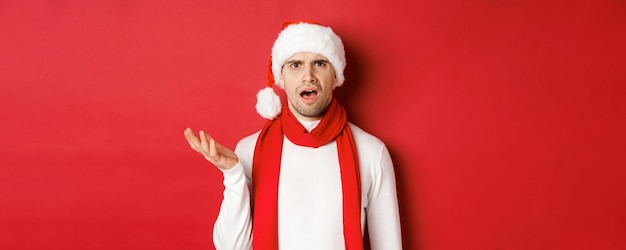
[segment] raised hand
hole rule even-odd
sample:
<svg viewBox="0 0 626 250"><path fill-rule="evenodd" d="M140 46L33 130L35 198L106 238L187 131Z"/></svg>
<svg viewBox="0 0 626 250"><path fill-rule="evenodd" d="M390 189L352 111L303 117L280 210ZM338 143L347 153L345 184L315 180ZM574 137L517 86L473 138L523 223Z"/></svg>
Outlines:
<svg viewBox="0 0 626 250"><path fill-rule="evenodd" d="M193 149L202 155L210 162L220 169L227 170L233 168L239 161L237 156L232 150L217 143L211 136L207 134L203 131L199 131L199 138L195 136L194 132L190 127L184 130L184 134L191 148Z"/></svg>

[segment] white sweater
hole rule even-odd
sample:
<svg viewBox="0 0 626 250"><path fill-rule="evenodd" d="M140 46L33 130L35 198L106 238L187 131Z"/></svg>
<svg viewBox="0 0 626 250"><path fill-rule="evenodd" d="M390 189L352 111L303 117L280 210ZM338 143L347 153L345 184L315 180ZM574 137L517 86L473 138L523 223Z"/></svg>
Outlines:
<svg viewBox="0 0 626 250"><path fill-rule="evenodd" d="M279 181L278 210L278 240L280 249L344 249L342 214L342 194L337 149L335 141L318 148L304 147L293 144L285 136L283 147ZM350 124L356 145L359 159L362 194L362 203L361 222L364 231L367 220L371 249L402 249L394 170L388 151L383 142L354 125ZM251 193L252 187L251 182L252 162L254 149L259 132L240 140L235 150L240 161L234 168L224 171L224 196L214 228L213 240L217 249L251 249L252 242ZM315 122L302 122L307 129L312 130L320 121Z"/></svg>

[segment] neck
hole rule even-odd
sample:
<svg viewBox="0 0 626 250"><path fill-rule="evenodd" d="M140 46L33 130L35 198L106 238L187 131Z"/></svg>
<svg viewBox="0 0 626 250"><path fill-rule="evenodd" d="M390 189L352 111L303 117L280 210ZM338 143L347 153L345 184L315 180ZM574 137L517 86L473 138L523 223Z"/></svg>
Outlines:
<svg viewBox="0 0 626 250"><path fill-rule="evenodd" d="M321 120L307 121L302 120L298 120L307 131L310 132L318 126Z"/></svg>
<svg viewBox="0 0 626 250"><path fill-rule="evenodd" d="M288 107L290 112L300 121L306 121L308 122L317 121L321 120L323 115L317 116L306 116L300 113L293 107L291 103L289 103Z"/></svg>

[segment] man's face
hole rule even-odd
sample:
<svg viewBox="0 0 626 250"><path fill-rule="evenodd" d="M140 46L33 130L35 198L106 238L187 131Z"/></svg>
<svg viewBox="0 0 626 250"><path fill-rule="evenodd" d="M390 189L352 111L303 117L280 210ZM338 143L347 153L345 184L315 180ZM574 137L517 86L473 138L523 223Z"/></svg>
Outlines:
<svg viewBox="0 0 626 250"><path fill-rule="evenodd" d="M298 119L313 121L312 120L319 120L332 100L332 95L333 89L337 81L335 74L334 68L325 56L314 53L298 53L287 59L282 69L281 78L279 83L285 89L288 100L288 107Z"/></svg>

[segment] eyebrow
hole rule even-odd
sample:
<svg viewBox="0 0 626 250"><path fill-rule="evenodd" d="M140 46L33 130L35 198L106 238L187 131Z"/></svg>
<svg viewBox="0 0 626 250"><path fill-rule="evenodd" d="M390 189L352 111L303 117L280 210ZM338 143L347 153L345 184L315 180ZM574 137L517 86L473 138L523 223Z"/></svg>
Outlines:
<svg viewBox="0 0 626 250"><path fill-rule="evenodd" d="M296 63L301 64L304 62L301 60L290 60L285 63L286 64L291 64Z"/></svg>
<svg viewBox="0 0 626 250"><path fill-rule="evenodd" d="M293 59L295 60L290 60L285 63L286 64L290 64L295 63L302 64L304 63L303 60L297 60ZM316 63L326 63L330 64L331 63L327 60L323 59L316 59L311 62Z"/></svg>
<svg viewBox="0 0 626 250"><path fill-rule="evenodd" d="M331 63L327 60L323 59L317 59L312 61L315 63L325 63L329 64Z"/></svg>

